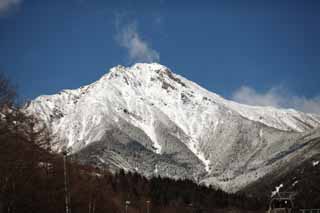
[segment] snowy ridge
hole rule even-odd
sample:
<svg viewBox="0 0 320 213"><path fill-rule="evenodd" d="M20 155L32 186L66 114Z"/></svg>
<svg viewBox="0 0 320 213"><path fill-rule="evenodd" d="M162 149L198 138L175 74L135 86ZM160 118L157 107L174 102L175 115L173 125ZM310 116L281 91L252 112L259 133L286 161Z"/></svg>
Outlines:
<svg viewBox="0 0 320 213"><path fill-rule="evenodd" d="M129 144L134 141L153 153L154 157L149 157L150 153L146 151L145 155L139 157L147 163L140 164L140 168L132 165L128 166L135 160L129 153L123 153L129 161L120 163L117 157L117 165L125 165L126 169L131 168L153 175L155 164L159 174L175 177L196 177L204 182L217 185L227 190L234 190L227 187L248 184L244 179L250 176L249 181L253 181L273 169L268 167L262 171L257 171L272 159L276 159L278 154L299 142L294 139L320 125L320 116L307 114L290 109L278 109L270 107L260 107L243 105L226 99L201 87L195 83L173 73L165 66L155 63L149 64L139 63L130 67L116 66L94 83L74 90L65 90L55 95L41 96L30 103L26 110L40 117L50 127L54 140L53 147L57 152L64 146L72 147L75 153L83 151L94 142L104 140L108 131L117 129L118 133L114 133L113 141L106 142L114 145L115 149L119 149L119 143L130 149ZM99 161L108 164L108 160L98 156ZM123 137L128 138L128 143L124 143ZM164 155L168 161L162 160Z"/></svg>

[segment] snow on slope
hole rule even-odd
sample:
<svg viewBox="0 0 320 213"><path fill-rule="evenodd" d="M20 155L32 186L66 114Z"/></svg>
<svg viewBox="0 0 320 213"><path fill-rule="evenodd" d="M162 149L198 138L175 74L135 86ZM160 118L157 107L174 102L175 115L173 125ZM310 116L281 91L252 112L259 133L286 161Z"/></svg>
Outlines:
<svg viewBox="0 0 320 213"><path fill-rule="evenodd" d="M272 149L275 154L293 143L285 135L294 135L311 129L320 125L320 117L315 115L307 114L290 109L278 109L270 107L260 107L243 105L226 99L201 87L193 82L173 73L166 67L157 63L147 64L138 63L130 67L116 66L94 83L75 90L65 90L55 95L41 96L31 102L26 110L41 117L49 126L55 139L54 148L58 151L65 145L73 148L74 152L81 150L93 142L101 140L104 136L106 131L117 128L127 131L125 125L131 125L143 131L148 138L143 145L159 156L170 152L168 143L172 143L170 137L178 138L198 159L202 164L207 174L221 174L216 179L218 185L227 184L222 179L222 174L227 168L232 177L240 169L244 171L257 165L262 165L268 159ZM249 138L250 125L254 126L251 133L253 137ZM231 158L240 161L236 163L228 163ZM279 145L279 139L289 141ZM149 139L153 143L149 148ZM225 128L230 128L229 133ZM244 142L239 144L239 140Z"/></svg>

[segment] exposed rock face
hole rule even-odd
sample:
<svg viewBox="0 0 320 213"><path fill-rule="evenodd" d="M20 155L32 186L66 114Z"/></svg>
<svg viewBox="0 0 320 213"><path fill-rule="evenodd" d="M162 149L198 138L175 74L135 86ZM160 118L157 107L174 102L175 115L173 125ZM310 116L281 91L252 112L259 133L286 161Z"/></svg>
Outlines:
<svg viewBox="0 0 320 213"><path fill-rule="evenodd" d="M167 176L175 178L188 178L214 185L228 191L236 191L276 169L280 164L284 165L303 148L301 137L320 125L320 116L307 114L290 109L278 109L270 107L258 107L243 105L227 100L172 72L166 67L159 64L137 64L131 67L118 66L113 68L99 80L90 85L74 90L65 90L55 95L41 96L30 103L26 110L40 117L51 129L54 140L52 146L58 152L65 146L71 147L74 153L80 161L114 169L122 168L128 170L135 170L147 176L156 175ZM304 154L305 158L312 157L312 150Z"/></svg>

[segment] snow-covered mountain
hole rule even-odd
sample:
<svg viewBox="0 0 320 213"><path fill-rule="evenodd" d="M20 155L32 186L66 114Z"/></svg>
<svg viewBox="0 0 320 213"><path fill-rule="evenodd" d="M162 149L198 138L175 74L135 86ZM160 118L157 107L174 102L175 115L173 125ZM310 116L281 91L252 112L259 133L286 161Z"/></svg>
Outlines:
<svg viewBox="0 0 320 213"><path fill-rule="evenodd" d="M296 195L294 200L295 206L302 208L320 208L320 202L319 192L320 186L320 132L318 128L312 132L307 136L301 139L303 143L307 142L311 143L304 149L302 149L296 153L294 158L289 161L294 163L288 163L278 167L271 173L266 175L258 180L251 183L242 189L240 191L253 197L268 197L277 193L278 191L283 192L294 192ZM311 150L313 153L311 158L304 159L304 153L310 153ZM295 162L299 162L298 166Z"/></svg>
<svg viewBox="0 0 320 213"><path fill-rule="evenodd" d="M292 109L278 109L271 107L259 107L243 105L223 98L172 72L166 67L157 63L147 64L139 63L129 67L118 66L113 68L99 80L89 85L73 90L64 90L58 94L40 96L29 104L26 110L40 117L48 126L52 132L54 150L59 151L66 146L72 148L73 152L81 162L94 164L112 169L122 168L126 170L135 170L147 176L158 175L176 178L190 178L200 182L211 184L228 191L237 191L267 174L269 174L281 165L285 165L305 149L310 151L304 152L302 161L313 156L314 151L307 149L309 145L302 139L313 134L315 128L320 126L320 116L299 112Z"/></svg>

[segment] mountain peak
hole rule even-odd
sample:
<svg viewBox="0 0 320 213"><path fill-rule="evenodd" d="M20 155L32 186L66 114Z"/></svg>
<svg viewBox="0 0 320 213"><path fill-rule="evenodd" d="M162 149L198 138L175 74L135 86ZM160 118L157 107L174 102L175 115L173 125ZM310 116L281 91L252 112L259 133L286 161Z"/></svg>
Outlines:
<svg viewBox="0 0 320 213"><path fill-rule="evenodd" d="M111 68L110 71L111 72L116 72L133 71L137 71L137 70L149 72L154 71L158 71L165 70L170 71L168 70L170 69L165 66L158 63L136 63L130 66L117 65L117 66Z"/></svg>
<svg viewBox="0 0 320 213"><path fill-rule="evenodd" d="M148 177L156 172L164 176L181 178L185 177L201 179L207 183L216 184L226 189L236 183L238 188L247 184L247 180L252 181L262 176L270 167L264 167L286 153L290 153L287 148L300 146L291 138L320 125L319 117L294 111L263 107L256 107L248 106L227 100L205 89L193 82L172 72L165 66L155 63L138 63L128 67L119 65L110 69L110 72L94 83L76 90L71 90L55 95L45 96L34 101L29 105L27 110L45 121L55 139L53 149L58 151L65 146L72 147L75 153L88 151L93 160L100 164L106 162L113 167L134 170L138 169Z"/></svg>
<svg viewBox="0 0 320 213"><path fill-rule="evenodd" d="M109 73L102 77L103 80L107 79L112 81L112 79L119 79L112 83L120 84L114 86L118 86L123 83L127 85L131 85L135 88L144 85L145 88L156 87L160 86L163 89L176 89L182 86L187 87L185 83L183 82L182 77L175 74L167 67L163 65L156 63L137 63L129 67L127 67L120 65L118 65L110 69Z"/></svg>
<svg viewBox="0 0 320 213"><path fill-rule="evenodd" d="M161 64L157 63L137 63L133 65L129 68L134 69L140 69L144 70L153 71L159 70L168 69L167 67Z"/></svg>

